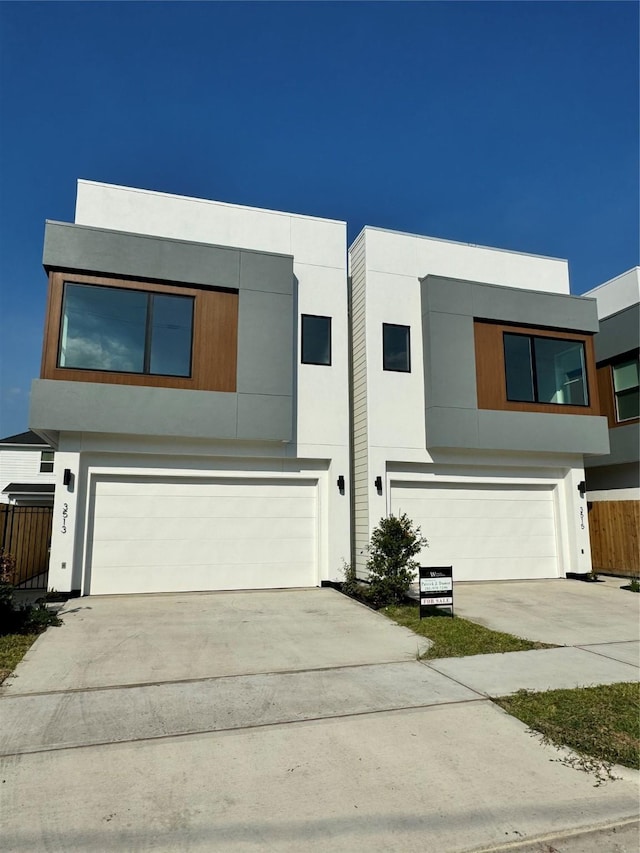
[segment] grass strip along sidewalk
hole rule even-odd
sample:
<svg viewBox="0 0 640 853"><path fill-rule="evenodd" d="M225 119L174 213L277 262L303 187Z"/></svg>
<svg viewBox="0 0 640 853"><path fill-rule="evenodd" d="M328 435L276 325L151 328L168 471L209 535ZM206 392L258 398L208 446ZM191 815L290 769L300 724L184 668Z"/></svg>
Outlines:
<svg viewBox="0 0 640 853"><path fill-rule="evenodd" d="M437 611L428 618L420 620L418 604L390 605L380 611L393 620L420 635L432 640L433 644L421 658L431 659L552 648L556 647L550 644L529 641L507 633L497 632L480 625L458 617L452 618Z"/></svg>
<svg viewBox="0 0 640 853"><path fill-rule="evenodd" d="M606 765L619 764L640 770L640 685L636 682L540 692L520 691L514 695L493 699L499 706L542 735L544 741L574 750L581 758L575 764L587 770L593 770L601 781L607 777ZM420 621L418 606L413 604L385 607L381 612L398 623L431 640L433 644L421 658L428 659L521 651L555 647L549 644L533 642L505 633L496 632L465 619L436 614Z"/></svg>
<svg viewBox="0 0 640 853"><path fill-rule="evenodd" d="M513 695L494 699L496 703L510 714L518 718L532 729L541 733L545 740L557 746L569 747L581 755L591 757L608 764L619 764L640 770L640 686L637 682L605 685L591 687L540 692L521 691Z"/></svg>
<svg viewBox="0 0 640 853"><path fill-rule="evenodd" d="M27 651L37 638L39 634L8 634L10 635L0 636L0 684L10 675Z"/></svg>

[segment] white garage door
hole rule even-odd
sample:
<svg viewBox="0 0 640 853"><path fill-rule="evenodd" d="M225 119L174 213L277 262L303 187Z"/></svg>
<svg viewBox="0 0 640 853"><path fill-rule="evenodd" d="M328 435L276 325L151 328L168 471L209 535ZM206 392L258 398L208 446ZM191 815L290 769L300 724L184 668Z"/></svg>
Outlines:
<svg viewBox="0 0 640 853"><path fill-rule="evenodd" d="M558 576L558 564L553 493L551 487L489 485L475 486L451 484L435 485L399 483L391 486L393 514L404 512L420 526L429 544L420 557L421 564L427 566L454 566L454 578L462 580L549 578Z"/></svg>
<svg viewBox="0 0 640 853"><path fill-rule="evenodd" d="M316 484L312 481L242 479L224 480L138 478L114 479L106 478L94 480L92 492L93 522L89 530L88 591L92 594L297 587L317 585L316 554Z"/></svg>

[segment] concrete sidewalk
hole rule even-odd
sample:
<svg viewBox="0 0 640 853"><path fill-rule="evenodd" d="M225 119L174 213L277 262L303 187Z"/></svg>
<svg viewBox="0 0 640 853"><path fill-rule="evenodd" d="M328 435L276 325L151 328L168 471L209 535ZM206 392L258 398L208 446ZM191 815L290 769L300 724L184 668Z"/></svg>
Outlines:
<svg viewBox="0 0 640 853"><path fill-rule="evenodd" d="M375 851L463 853L527 841L530 853L551 849L535 840L590 829L584 848L553 843L556 850L637 852L637 837L629 822L638 815L638 773L620 768L617 779L594 788L594 777L560 761L562 754L542 742L487 698L517 690L636 680L638 643L628 642L429 661L415 659L424 648L412 633L329 589L296 592L82 599L65 606L64 625L41 636L0 696L0 834L3 848L17 853L43 849L68 853L202 850L238 853L261 851Z"/></svg>

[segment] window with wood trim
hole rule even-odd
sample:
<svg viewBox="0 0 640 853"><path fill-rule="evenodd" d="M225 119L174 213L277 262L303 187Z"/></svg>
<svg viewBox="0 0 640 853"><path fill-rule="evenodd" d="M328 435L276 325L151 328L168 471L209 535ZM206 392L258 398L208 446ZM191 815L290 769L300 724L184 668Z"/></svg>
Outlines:
<svg viewBox="0 0 640 853"><path fill-rule="evenodd" d="M238 292L163 282L145 282L101 276L51 272L41 376L50 379L232 392L236 391L238 305Z"/></svg>
<svg viewBox="0 0 640 853"><path fill-rule="evenodd" d="M191 373L194 297L112 287L65 282L57 367L130 373L190 377Z"/></svg>
<svg viewBox="0 0 640 853"><path fill-rule="evenodd" d="M599 414L592 335L555 329L525 327L476 319L474 324L478 407L482 409L594 415Z"/></svg>
<svg viewBox="0 0 640 853"><path fill-rule="evenodd" d="M637 353L633 358L622 361L616 364L612 364L613 384L615 406L616 422L621 423L637 419L640 415L639 378L639 359Z"/></svg>
<svg viewBox="0 0 640 853"><path fill-rule="evenodd" d="M607 417L610 429L640 421L639 364L639 350L634 350L619 356L613 361L599 365L597 371L601 413Z"/></svg>
<svg viewBox="0 0 640 853"><path fill-rule="evenodd" d="M584 345L582 341L503 332L503 341L507 400L512 401L588 406Z"/></svg>

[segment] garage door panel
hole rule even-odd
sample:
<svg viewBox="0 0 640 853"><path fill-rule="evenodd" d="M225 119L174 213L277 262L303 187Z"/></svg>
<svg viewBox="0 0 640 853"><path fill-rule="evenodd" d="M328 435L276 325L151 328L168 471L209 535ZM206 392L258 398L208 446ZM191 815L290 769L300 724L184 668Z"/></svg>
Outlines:
<svg viewBox="0 0 640 853"><path fill-rule="evenodd" d="M93 541L97 543L101 541L112 542L134 540L146 541L177 540L214 542L226 539L236 542L244 540L270 541L284 538L293 539L301 538L307 540L314 535L315 517L303 518L179 518L171 517L162 520L162 527L159 531L157 518L101 518L94 525Z"/></svg>
<svg viewBox="0 0 640 853"><path fill-rule="evenodd" d="M430 544L420 555L420 564L426 566L453 565L457 580L475 580L558 577L558 564L554 501L551 487L497 484L460 485L428 483L396 484L391 483L392 510L396 513L405 512L420 528Z"/></svg>
<svg viewBox="0 0 640 853"><path fill-rule="evenodd" d="M296 497L289 495L272 495L262 498L248 498L232 495L228 497L196 496L148 496L124 495L120 497L99 495L100 517L125 518L166 518L181 517L220 518L255 517L259 518L304 517L315 517L315 500L309 496L309 488L304 496Z"/></svg>
<svg viewBox="0 0 640 853"><path fill-rule="evenodd" d="M120 565L200 565L209 564L216 567L219 563L240 564L256 561L257 552L267 562L304 562L308 557L308 540L304 538L297 539L280 539L270 545L258 546L253 541L221 540L214 543L210 541L200 541L194 542L188 539L158 540L129 540L120 542L94 541L93 563L102 569Z"/></svg>
<svg viewBox="0 0 640 853"><path fill-rule="evenodd" d="M446 558L453 560L460 558L471 559L475 557L482 558L489 558L493 556L497 558L507 557L513 559L523 555L531 557L555 557L555 538L548 536L507 537L491 536L475 536L452 542L451 538L435 537L429 540L429 547L423 553L423 557L432 562L434 558Z"/></svg>
<svg viewBox="0 0 640 853"><path fill-rule="evenodd" d="M89 535L89 590L92 594L312 586L317 584L316 553L317 504L315 483L311 481L230 479L212 482L195 477L192 481L135 477L118 482L112 478L95 480L93 492L93 518Z"/></svg>
<svg viewBox="0 0 640 853"><path fill-rule="evenodd" d="M97 578L91 589L92 594L111 594L117 589L131 593L148 593L166 590L174 592L211 590L211 565L194 566L185 565L161 566L154 565L114 567L110 570L107 583L104 577ZM216 590L288 588L314 585L315 565L311 563L302 564L272 563L268 564L217 564L216 569ZM307 584L300 584L301 577L311 578Z"/></svg>
<svg viewBox="0 0 640 853"><path fill-rule="evenodd" d="M431 544L435 538L444 538L449 539L460 535L460 520L464 519L464 530L465 538L484 537L496 537L500 538L511 537L549 536L549 525L548 516L544 518L493 518L485 514L483 516L467 517L443 517L433 518L425 522L425 526L422 531ZM410 518L422 517L417 515Z"/></svg>
<svg viewBox="0 0 640 853"><path fill-rule="evenodd" d="M313 481L295 481L284 478L276 483L272 480L257 478L221 478L214 481L202 478L186 480L179 478L133 478L123 480L117 480L109 478L98 480L96 484L96 495L105 496L125 497L129 495L165 498L184 497L191 498L196 487L200 496L207 497L221 497L227 499L231 497L255 497L257 489L269 490L275 497L285 484L287 488L287 496L293 498L308 497L310 485L313 488Z"/></svg>
<svg viewBox="0 0 640 853"><path fill-rule="evenodd" d="M451 517L459 519L474 518L484 518L488 517L487 506L491 509L490 517L533 519L533 518L549 518L549 498L545 499L526 501L522 500L514 501L507 499L498 500L494 498L490 503L473 499L453 499L444 497L440 499L433 497L428 500L411 500L401 499L397 501L397 512L404 512L411 518L423 517L432 518Z"/></svg>

